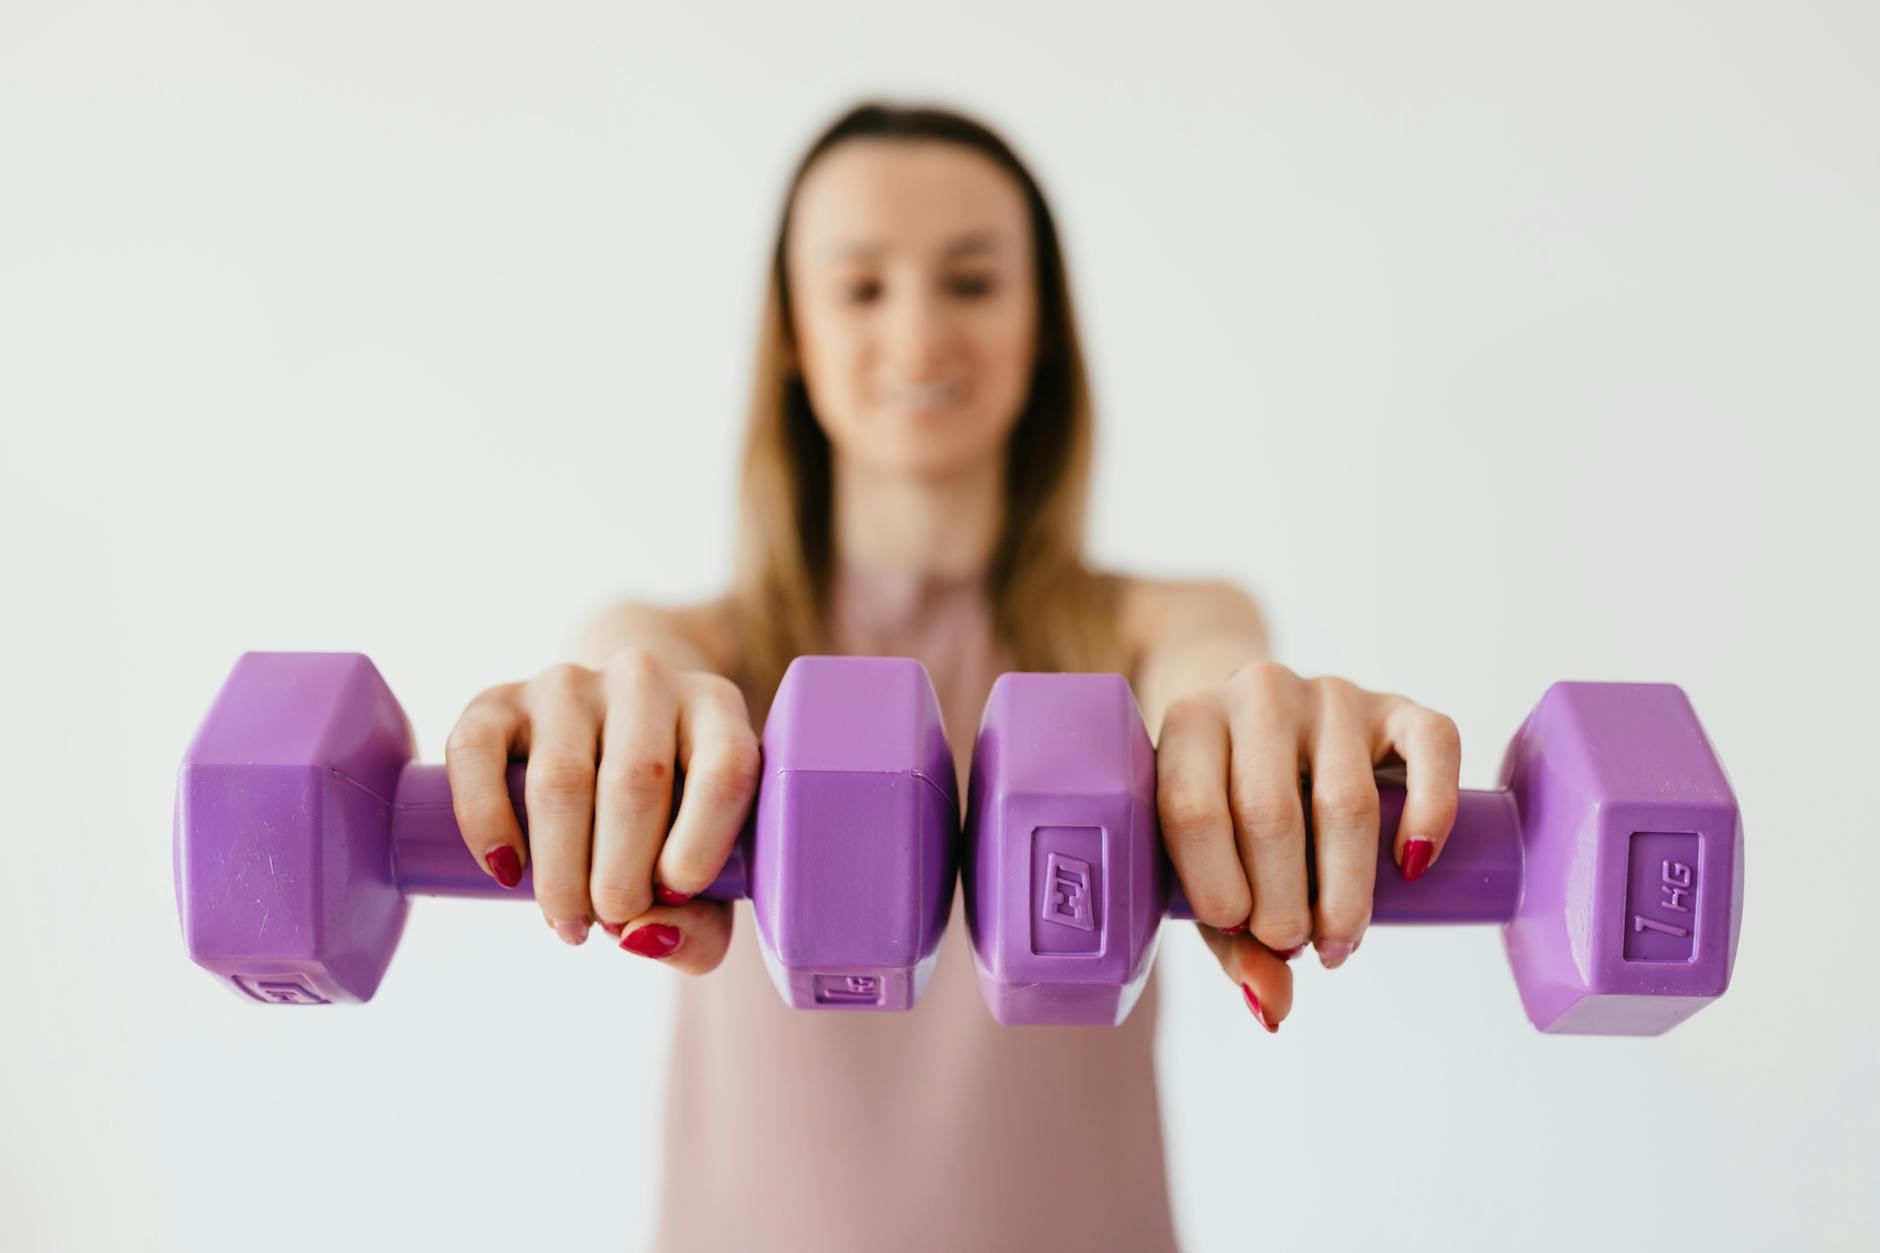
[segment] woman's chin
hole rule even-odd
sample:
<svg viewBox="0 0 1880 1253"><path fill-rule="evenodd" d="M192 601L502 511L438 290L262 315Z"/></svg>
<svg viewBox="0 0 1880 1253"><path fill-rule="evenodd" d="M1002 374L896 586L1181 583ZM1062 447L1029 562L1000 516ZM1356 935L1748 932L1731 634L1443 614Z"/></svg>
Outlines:
<svg viewBox="0 0 1880 1253"><path fill-rule="evenodd" d="M954 433L944 437L883 441L874 445L858 456L857 460L867 472L888 476L937 480L955 479L980 471L997 461L998 446L963 439Z"/></svg>
<svg viewBox="0 0 1880 1253"><path fill-rule="evenodd" d="M860 426L834 432L839 455L869 473L901 477L952 478L981 469L999 457L1006 431L993 431L980 415L956 408L951 410L897 410L878 414Z"/></svg>

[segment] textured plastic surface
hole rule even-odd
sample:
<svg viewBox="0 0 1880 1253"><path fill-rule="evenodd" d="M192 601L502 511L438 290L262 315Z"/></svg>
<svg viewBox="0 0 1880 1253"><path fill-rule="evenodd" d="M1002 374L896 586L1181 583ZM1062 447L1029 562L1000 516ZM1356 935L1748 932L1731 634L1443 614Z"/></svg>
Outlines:
<svg viewBox="0 0 1880 1253"><path fill-rule="evenodd" d="M912 659L802 656L792 662L767 717L763 740L765 772L756 807L757 838L750 863L750 889L763 958L784 1000L797 1007L831 1009L909 1009L931 977L957 880L960 814L955 769L937 698L925 668Z"/></svg>
<svg viewBox="0 0 1880 1253"><path fill-rule="evenodd" d="M1390 856L1405 797L1401 782L1379 776L1381 815L1373 923L1500 923L1525 1009L1537 1028L1560 1033L1657 1035L1725 992L1733 964L1742 907L1742 834L1737 802L1683 691L1668 684L1557 683L1530 714L1506 752L1497 791L1465 791L1444 854L1415 884L1402 880ZM999 1022L1039 1024L1113 1024L1129 1013L1149 968L1161 917L1191 917L1157 834L1153 753L1139 710L1123 676L1107 674L1006 674L992 689L975 748L965 843L968 915L983 994Z"/></svg>
<svg viewBox="0 0 1880 1253"><path fill-rule="evenodd" d="M357 654L248 653L238 660L184 757L177 784L173 854L180 923L190 958L264 1004L314 1004L369 1000L379 985L401 932L412 894L529 899L533 881L505 890L482 871L460 840L443 767L416 765L411 725L369 659ZM925 984L953 892L958 816L949 752L931 684L918 661L887 658L800 658L786 673L765 732L765 768L753 816L724 870L704 895L724 901L752 894L765 945L780 948L780 987L791 1004L824 1008L906 1008ZM510 794L526 833L522 763L509 769ZM816 996L818 977L826 974L848 997ZM866 975L888 990L865 999L853 990ZM752 870L763 854L768 893ZM947 769L935 775L935 741ZM797 799L766 807L765 796Z"/></svg>
<svg viewBox="0 0 1880 1253"><path fill-rule="evenodd" d="M964 849L967 915L983 997L1000 1023L1117 1025L1128 1015L1147 977L1173 879L1156 827L1154 752L1127 681L1121 675L1008 673L995 680L982 717L970 778Z"/></svg>

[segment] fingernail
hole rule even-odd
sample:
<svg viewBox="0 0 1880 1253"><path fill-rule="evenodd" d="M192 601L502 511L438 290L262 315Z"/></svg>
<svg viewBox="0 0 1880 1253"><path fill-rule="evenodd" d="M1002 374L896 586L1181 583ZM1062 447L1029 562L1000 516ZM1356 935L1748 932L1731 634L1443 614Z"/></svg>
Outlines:
<svg viewBox="0 0 1880 1253"><path fill-rule="evenodd" d="M519 856L513 847L505 845L488 850L484 856L484 861L499 884L505 888L514 888L520 882L521 868Z"/></svg>
<svg viewBox="0 0 1880 1253"><path fill-rule="evenodd" d="M1222 935L1236 935L1243 934L1247 929L1247 924L1244 920L1243 922L1230 927L1220 929Z"/></svg>
<svg viewBox="0 0 1880 1253"><path fill-rule="evenodd" d="M660 903L670 906L680 906L692 900L692 894L676 892L664 886L656 884L656 897Z"/></svg>
<svg viewBox="0 0 1880 1253"><path fill-rule="evenodd" d="M558 936L566 943L577 946L585 942L591 924L586 920L563 919L555 921L554 928Z"/></svg>
<svg viewBox="0 0 1880 1253"><path fill-rule="evenodd" d="M611 923L603 921L598 923L605 932L617 939L621 937L624 925L619 923Z"/></svg>
<svg viewBox="0 0 1880 1253"><path fill-rule="evenodd" d="M621 942L620 948L644 956L657 959L669 958L681 944L682 934L677 927L661 924L648 924L628 933Z"/></svg>
<svg viewBox="0 0 1880 1253"><path fill-rule="evenodd" d="M1264 1014L1261 1004L1253 990L1250 984L1241 984L1245 1002L1252 1013L1263 1028L1270 1034L1276 1034L1278 1029L1276 1025L1270 1023Z"/></svg>
<svg viewBox="0 0 1880 1253"><path fill-rule="evenodd" d="M1407 881L1413 882L1420 878L1427 868L1433 854L1433 840L1421 838L1408 840L1403 854L1401 868L1402 877Z"/></svg>
<svg viewBox="0 0 1880 1253"><path fill-rule="evenodd" d="M1322 966L1327 969L1334 969L1343 964L1353 951L1354 946L1348 941L1336 940L1320 942L1317 949Z"/></svg>
<svg viewBox="0 0 1880 1253"><path fill-rule="evenodd" d="M1303 943L1282 951L1278 951L1276 955L1284 961L1289 962L1299 954L1307 946Z"/></svg>

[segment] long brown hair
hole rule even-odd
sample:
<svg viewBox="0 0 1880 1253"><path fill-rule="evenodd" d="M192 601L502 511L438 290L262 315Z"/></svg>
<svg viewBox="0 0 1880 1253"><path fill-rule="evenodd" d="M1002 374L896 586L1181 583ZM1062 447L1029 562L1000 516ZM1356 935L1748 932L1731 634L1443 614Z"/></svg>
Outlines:
<svg viewBox="0 0 1880 1253"><path fill-rule="evenodd" d="M1037 357L1027 400L1007 444L1006 523L986 572L996 631L1024 670L1128 670L1115 622L1119 579L1085 566L1082 548L1092 449L1092 404L1061 249L1053 218L1036 181L1009 146L986 126L949 110L868 103L852 108L810 145L789 182L773 250L761 322L742 473L739 543L733 592L738 619L740 682L756 706L766 705L790 660L799 654L832 652L826 613L833 566L831 448L812 411L804 380L789 367L793 329L784 245L798 188L813 163L838 143L859 138L948 142L985 154L1012 176L1023 192L1033 235L1039 312Z"/></svg>

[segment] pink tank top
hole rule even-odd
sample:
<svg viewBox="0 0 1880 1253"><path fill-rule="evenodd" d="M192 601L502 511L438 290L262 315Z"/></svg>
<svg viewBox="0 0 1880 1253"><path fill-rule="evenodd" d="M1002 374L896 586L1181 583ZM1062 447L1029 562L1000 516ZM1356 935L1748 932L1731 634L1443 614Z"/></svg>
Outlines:
<svg viewBox="0 0 1880 1253"><path fill-rule="evenodd" d="M1152 1054L1158 990L1152 973L1130 1018L1119 1028L1004 1027L995 1023L980 996L958 894L930 985L907 1013L830 1014L785 1007L762 966L748 905L738 904L732 942L724 964L708 976L677 979L677 1014L666 1091L662 1193L655 1248L663 1253L852 1253L1086 1249L1156 1253L1174 1248ZM842 565L835 574L831 620L838 649L845 654L911 656L925 664L939 696L964 797L974 737L990 685L1013 661L993 637L989 606L977 576L946 579Z"/></svg>

